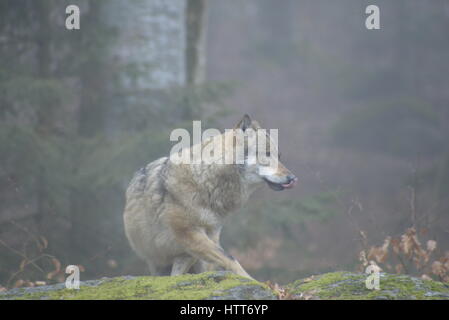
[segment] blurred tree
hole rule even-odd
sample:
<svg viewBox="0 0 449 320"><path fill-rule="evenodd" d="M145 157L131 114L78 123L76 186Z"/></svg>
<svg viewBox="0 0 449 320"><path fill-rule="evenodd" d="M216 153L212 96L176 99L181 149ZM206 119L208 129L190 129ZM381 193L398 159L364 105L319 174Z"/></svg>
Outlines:
<svg viewBox="0 0 449 320"><path fill-rule="evenodd" d="M205 81L205 36L207 27L206 18L206 10L207 0L188 0L186 10L186 52L186 83L189 85L197 85Z"/></svg>
<svg viewBox="0 0 449 320"><path fill-rule="evenodd" d="M54 261L43 259L48 252L65 264L85 265L85 277L135 272L132 253L124 236L122 221L125 188L134 171L169 150L169 131L174 127L191 125L191 119L199 119L200 104L218 101L223 87L205 83L200 84L203 54L204 24L185 19L187 14L205 19L205 3L189 3L185 0L167 2L158 0L128 2L96 0L57 1L7 0L0 3L0 60L4 62L0 67L0 187L0 262L0 283L14 281L21 277L44 280L47 272L55 268ZM79 5L81 12L81 30L69 31L64 28L65 8L69 4ZM33 259L38 259L36 267L27 263ZM21 262L28 267L17 270Z"/></svg>

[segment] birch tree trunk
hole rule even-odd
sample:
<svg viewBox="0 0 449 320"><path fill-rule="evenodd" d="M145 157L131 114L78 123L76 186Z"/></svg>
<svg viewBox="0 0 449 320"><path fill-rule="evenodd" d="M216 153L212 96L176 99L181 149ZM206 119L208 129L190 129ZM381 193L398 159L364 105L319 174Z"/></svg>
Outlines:
<svg viewBox="0 0 449 320"><path fill-rule="evenodd" d="M186 37L187 41L186 46L186 83L189 85L195 85L204 81L205 75L205 43L206 27L207 23L206 18L206 9L207 0L187 0L186 17Z"/></svg>
<svg viewBox="0 0 449 320"><path fill-rule="evenodd" d="M118 37L112 52L112 57L117 67L122 67L129 72L121 74L120 84L126 89L159 89L184 85L186 77L184 52L186 47L185 14L186 0L135 0L131 1L115 0L110 0L105 7L105 21L111 26L116 28L118 32Z"/></svg>

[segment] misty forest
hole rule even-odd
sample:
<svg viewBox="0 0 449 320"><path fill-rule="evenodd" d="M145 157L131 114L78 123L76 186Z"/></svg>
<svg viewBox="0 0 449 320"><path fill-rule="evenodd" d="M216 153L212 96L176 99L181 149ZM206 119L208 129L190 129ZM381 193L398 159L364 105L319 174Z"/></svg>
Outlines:
<svg viewBox="0 0 449 320"><path fill-rule="evenodd" d="M64 282L66 265L78 265L83 280L124 275L146 275L148 267L131 249L124 232L123 215L126 188L137 169L169 153L174 143L169 139L171 130L181 127L191 131L193 120L201 120L203 128L231 128L246 113L267 129L278 128L282 162L300 179L296 188L276 193L266 186L253 194L245 206L226 220L220 243L255 279L285 284L301 277L338 270L361 272L371 263L390 273L449 282L449 2L445 0L354 1L298 0L242 0L238 1L200 0L0 0L0 290ZM365 25L367 5L380 6L380 30L368 30ZM80 29L66 29L67 5L80 6Z"/></svg>

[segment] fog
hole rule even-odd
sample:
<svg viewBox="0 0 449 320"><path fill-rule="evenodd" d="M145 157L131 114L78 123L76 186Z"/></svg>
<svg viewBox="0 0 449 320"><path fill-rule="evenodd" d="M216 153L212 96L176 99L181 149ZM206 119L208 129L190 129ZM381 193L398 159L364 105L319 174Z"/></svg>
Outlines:
<svg viewBox="0 0 449 320"><path fill-rule="evenodd" d="M254 194L242 209L228 217L221 236L223 248L239 260L242 266L258 280L286 283L302 277L334 270L363 271L369 261L377 264L385 271L449 281L449 269L435 269L434 261L449 262L449 141L449 37L449 2L442 0L424 2L417 0L377 1L274 0L190 1L184 0L95 1L1 0L0 13L0 288L27 286L42 280L48 283L63 282L65 265L82 265L82 280L106 276L147 274L147 267L130 248L124 233L122 217L128 183L139 168L171 151L170 131L180 127L192 131L192 121L201 119L203 128L231 129L246 113L267 129L279 129L279 144L283 164L299 178L298 187L277 193L265 186ZM80 29L67 30L65 7L71 3L80 7ZM372 4L379 6L379 29L367 30L365 8ZM411 238L415 247L406 251Z"/></svg>

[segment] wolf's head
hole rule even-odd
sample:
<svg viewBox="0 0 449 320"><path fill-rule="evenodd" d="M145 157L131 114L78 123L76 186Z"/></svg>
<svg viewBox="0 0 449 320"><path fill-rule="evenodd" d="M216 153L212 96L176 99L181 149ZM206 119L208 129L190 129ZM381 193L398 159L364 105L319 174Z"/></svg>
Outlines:
<svg viewBox="0 0 449 320"><path fill-rule="evenodd" d="M273 132L262 129L258 122L253 120L246 114L239 123L234 127L234 131L243 134L243 139L236 139L235 143L244 149L244 159L239 164L243 177L250 183L256 183L263 182L267 183L270 188L277 191L293 188L296 184L298 179L280 162L280 154L278 150L277 139L277 134L273 136Z"/></svg>

